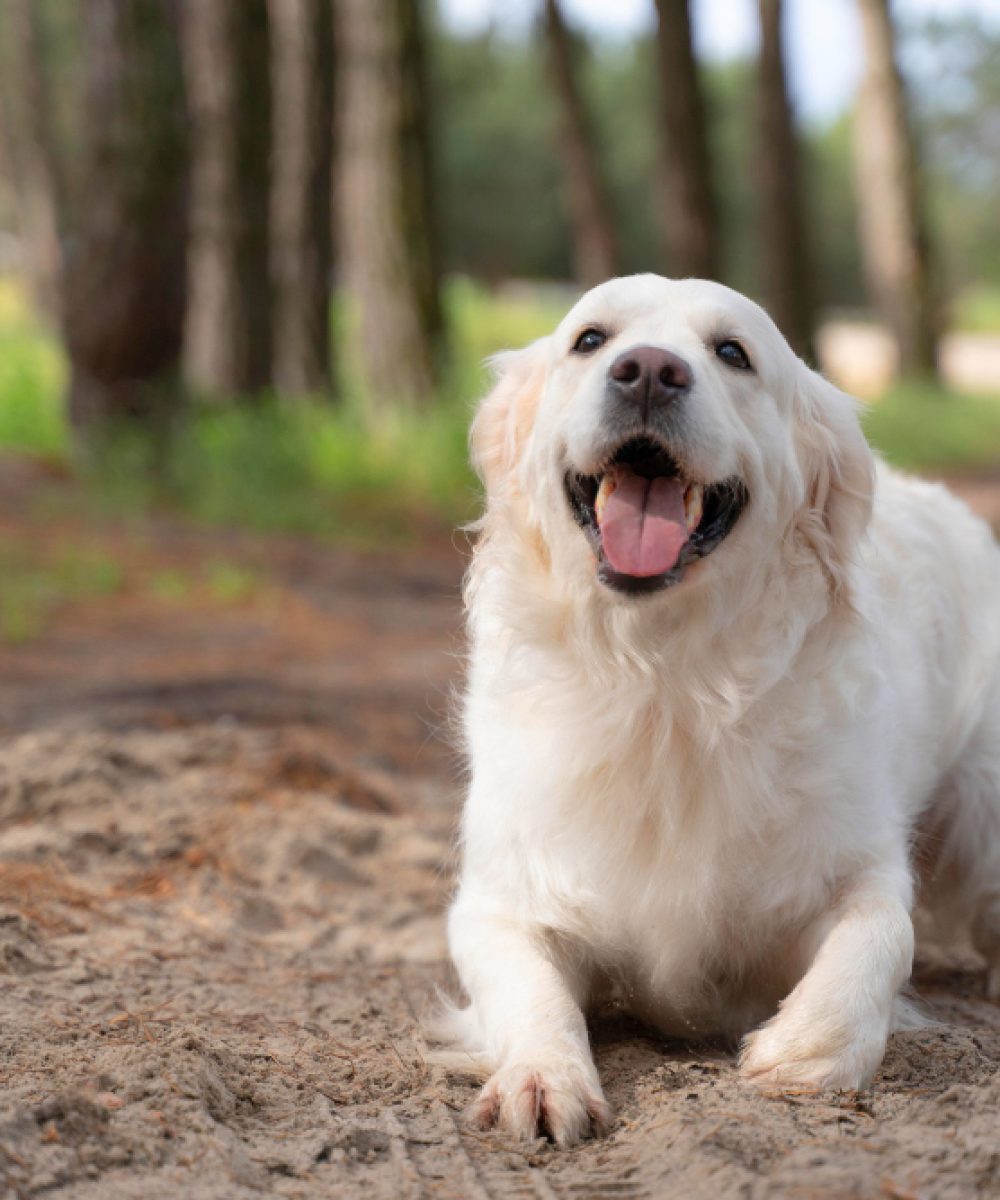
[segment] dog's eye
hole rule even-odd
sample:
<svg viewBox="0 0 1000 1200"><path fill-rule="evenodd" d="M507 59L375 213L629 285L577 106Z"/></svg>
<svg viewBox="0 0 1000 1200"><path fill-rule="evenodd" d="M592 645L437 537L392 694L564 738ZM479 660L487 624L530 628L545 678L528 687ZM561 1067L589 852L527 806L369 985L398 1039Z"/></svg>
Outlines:
<svg viewBox="0 0 1000 1200"><path fill-rule="evenodd" d="M742 345L737 341L730 339L718 343L715 348L716 355L729 366L742 370L747 370L751 369L750 359Z"/></svg>
<svg viewBox="0 0 1000 1200"><path fill-rule="evenodd" d="M604 331L597 328L588 328L581 332L573 346L573 353L586 354L592 353L601 348L608 341L608 336Z"/></svg>

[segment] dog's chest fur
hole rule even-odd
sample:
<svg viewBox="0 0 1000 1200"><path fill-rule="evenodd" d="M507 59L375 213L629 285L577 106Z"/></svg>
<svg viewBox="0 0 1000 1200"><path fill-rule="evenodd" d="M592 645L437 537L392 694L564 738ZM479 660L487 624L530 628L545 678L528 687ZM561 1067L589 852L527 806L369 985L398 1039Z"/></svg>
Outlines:
<svg viewBox="0 0 1000 1200"><path fill-rule="evenodd" d="M678 703L678 692L650 677L606 692L537 683L518 723L531 734L497 746L509 755L516 744L517 765L505 818L511 871L518 875L526 911L569 945L584 948L598 975L612 981L634 1011L676 1033L739 1032L770 1011L796 979L814 946L815 922L835 891L842 859L864 849L844 844L845 807L857 802L847 762L840 773L801 754L797 747L815 744L815 721L838 722L837 702L789 709L779 701L757 706L723 730ZM817 780L841 779L843 795L818 794ZM504 725L514 715L508 693ZM835 813L836 830L824 826Z"/></svg>

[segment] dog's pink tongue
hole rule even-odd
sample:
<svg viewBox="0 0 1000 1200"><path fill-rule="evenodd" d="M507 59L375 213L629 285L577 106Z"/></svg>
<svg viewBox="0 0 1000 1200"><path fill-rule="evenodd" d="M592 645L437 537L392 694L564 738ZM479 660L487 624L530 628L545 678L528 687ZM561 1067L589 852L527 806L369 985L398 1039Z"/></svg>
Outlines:
<svg viewBox="0 0 1000 1200"><path fill-rule="evenodd" d="M619 466L616 470L617 485L606 501L600 526L603 549L610 564L617 573L637 577L647 577L666 573L673 568L687 539L683 485L678 478L658 477L648 480L625 467Z"/></svg>

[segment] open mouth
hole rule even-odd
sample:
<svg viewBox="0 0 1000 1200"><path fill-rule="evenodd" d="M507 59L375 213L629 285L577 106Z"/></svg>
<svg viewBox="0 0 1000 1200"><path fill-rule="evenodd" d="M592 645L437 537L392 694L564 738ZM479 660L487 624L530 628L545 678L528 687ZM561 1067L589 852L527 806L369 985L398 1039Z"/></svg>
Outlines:
<svg viewBox="0 0 1000 1200"><path fill-rule="evenodd" d="M626 440L597 475L566 474L565 488L574 517L588 537L597 558L599 579L609 587L630 594L648 594L680 582L688 564L711 553L733 528L750 498L744 484L736 476L710 485L688 479L677 462L663 445L646 436Z"/></svg>

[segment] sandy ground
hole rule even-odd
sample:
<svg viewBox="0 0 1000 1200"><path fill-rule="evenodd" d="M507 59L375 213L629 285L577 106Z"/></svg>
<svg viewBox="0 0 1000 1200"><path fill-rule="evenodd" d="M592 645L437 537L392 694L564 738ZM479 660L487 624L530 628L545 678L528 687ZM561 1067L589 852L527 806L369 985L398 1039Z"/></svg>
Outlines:
<svg viewBox="0 0 1000 1200"><path fill-rule="evenodd" d="M1000 1009L985 1002L976 962L958 951L932 953L921 966L918 984L940 1025L895 1037L873 1089L861 1095L760 1097L737 1081L729 1047L680 1045L618 1019L594 1026L597 1061L617 1118L607 1139L564 1152L469 1131L461 1120L475 1085L426 1063L420 1023L440 985L449 986L442 917L450 886L451 840L461 777L445 736L448 692L459 672L458 556L447 546L406 558L374 559L304 544L227 540L227 552L269 572L268 593L231 607L158 604L130 594L66 610L46 637L0 656L0 1198L320 1197L399 1198L886 1197L902 1200L1000 1196ZM216 553L211 537L159 529L141 552L149 561Z"/></svg>

